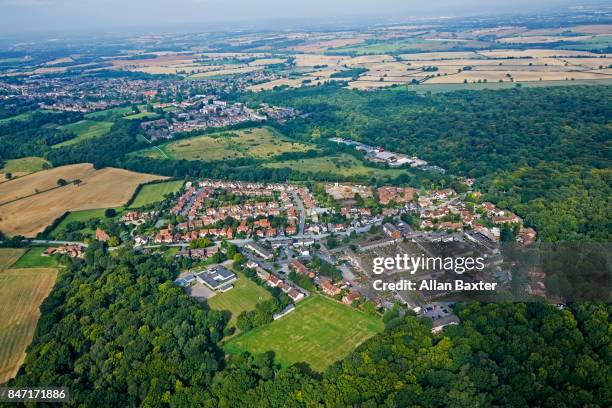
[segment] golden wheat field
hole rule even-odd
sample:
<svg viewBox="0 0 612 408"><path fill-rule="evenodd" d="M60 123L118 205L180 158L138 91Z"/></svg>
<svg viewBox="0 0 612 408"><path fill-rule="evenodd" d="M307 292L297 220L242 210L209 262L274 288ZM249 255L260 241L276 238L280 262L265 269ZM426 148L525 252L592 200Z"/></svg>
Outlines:
<svg viewBox="0 0 612 408"><path fill-rule="evenodd" d="M40 314L39 308L44 299L48 296L55 282L57 274L55 269L42 268L30 269L7 269L24 253L22 249L4 249L0 250L0 384L5 382L16 374L25 357L25 351L32 339Z"/></svg>
<svg viewBox="0 0 612 408"><path fill-rule="evenodd" d="M127 202L139 184L154 180L164 179L165 177L112 168L95 170L91 164L86 163L60 167L42 171L0 184L0 230L10 236L17 235L32 236L41 231L55 219L67 211L72 211L99 208L107 208L120 206ZM57 187L58 178L69 182L67 186ZM71 184L76 179L82 180L79 185Z"/></svg>

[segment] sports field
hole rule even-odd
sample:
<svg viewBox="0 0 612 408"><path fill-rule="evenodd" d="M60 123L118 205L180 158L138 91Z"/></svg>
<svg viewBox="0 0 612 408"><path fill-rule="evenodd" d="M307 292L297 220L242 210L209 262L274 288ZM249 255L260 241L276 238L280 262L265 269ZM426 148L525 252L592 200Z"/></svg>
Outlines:
<svg viewBox="0 0 612 408"><path fill-rule="evenodd" d="M286 366L299 362L306 361L314 370L322 371L334 362L342 359L367 339L384 329L384 324L379 317L371 316L325 297L314 295L297 304L295 311L284 317L267 325L243 334L229 341L223 348L231 354L238 354L245 351L253 353L260 353L273 350L276 359L281 365Z"/></svg>
<svg viewBox="0 0 612 408"><path fill-rule="evenodd" d="M58 272L54 269L43 268L35 269L7 269L24 251L19 249L0 249L0 385L14 376L25 357L25 351L32 339L40 313L39 309L40 305L50 292L54 284Z"/></svg>
<svg viewBox="0 0 612 408"><path fill-rule="evenodd" d="M67 211L117 207L126 203L138 185L149 181L165 179L165 177L132 172L120 169L108 168L97 170L90 164L76 164L42 171L0 184L0 229L9 236L16 235L32 236L41 231L54 220ZM57 187L57 181L60 177L70 182L76 179L82 180L79 185L69 184L62 187Z"/></svg>
<svg viewBox="0 0 612 408"><path fill-rule="evenodd" d="M140 155L156 158L162 158L211 161L240 158L244 157L269 158L285 152L305 151L314 148L314 146L292 141L269 127L261 127L242 130L215 133L203 136L180 140L159 146L159 149L151 148L141 151Z"/></svg>
<svg viewBox="0 0 612 408"><path fill-rule="evenodd" d="M244 311L249 311L255 309L256 304L268 299L271 297L270 293L263 288L252 281L241 273L237 271L238 280L233 283L234 288L227 292L223 293L218 293L207 301L209 305L213 310L228 310L231 314L231 319L228 325L235 327L236 321L239 314Z"/></svg>
<svg viewBox="0 0 612 408"><path fill-rule="evenodd" d="M52 256L43 256L42 254L46 249L48 247L32 247L27 250L27 252L20 257L12 266L11 268L51 268L57 266L57 260Z"/></svg>
<svg viewBox="0 0 612 408"><path fill-rule="evenodd" d="M178 180L176 181L172 181L150 184L142 186L133 202L130 206L130 208L137 208L163 200L164 196L179 191L184 183L182 180Z"/></svg>
<svg viewBox="0 0 612 408"><path fill-rule="evenodd" d="M75 144L88 139L99 137L107 133L111 128L113 124L112 122L95 121L87 120L77 122L59 127L58 129L75 134L76 137L53 146L54 147L63 147Z"/></svg>
<svg viewBox="0 0 612 408"><path fill-rule="evenodd" d="M11 159L6 161L4 167L0 169L0 182L5 181L5 173L11 173L13 177L18 177L42 170L46 166L52 166L49 162L44 159L40 157L26 157L22 158L16 159Z"/></svg>
<svg viewBox="0 0 612 408"><path fill-rule="evenodd" d="M284 161L264 164L265 167L278 168L290 168L296 171L306 173L316 173L320 172L336 174L347 177L353 176L396 177L408 171L401 169L381 169L365 166L363 162L352 156L347 154L340 154L340 155Z"/></svg>

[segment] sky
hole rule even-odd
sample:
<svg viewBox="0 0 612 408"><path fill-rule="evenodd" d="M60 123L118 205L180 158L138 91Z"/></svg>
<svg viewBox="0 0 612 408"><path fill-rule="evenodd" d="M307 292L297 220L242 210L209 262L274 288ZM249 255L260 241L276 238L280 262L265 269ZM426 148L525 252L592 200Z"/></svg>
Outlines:
<svg viewBox="0 0 612 408"><path fill-rule="evenodd" d="M292 20L331 21L338 19L378 17L391 17L395 18L449 16L498 12L512 12L565 7L578 3L574 0L393 0L161 0L0 0L0 33L48 32L103 31L157 27L162 29L187 25L194 28L232 28L247 23L264 25L269 21ZM583 0L582 5L592 0Z"/></svg>

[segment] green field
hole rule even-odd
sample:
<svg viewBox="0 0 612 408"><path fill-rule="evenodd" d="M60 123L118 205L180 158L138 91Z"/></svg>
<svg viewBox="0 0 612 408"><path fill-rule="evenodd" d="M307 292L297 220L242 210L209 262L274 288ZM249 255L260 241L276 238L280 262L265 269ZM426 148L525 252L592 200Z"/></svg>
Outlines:
<svg viewBox="0 0 612 408"><path fill-rule="evenodd" d="M134 119L153 118L159 116L154 112L140 111L142 112L126 116L125 119L134 120Z"/></svg>
<svg viewBox="0 0 612 408"><path fill-rule="evenodd" d="M180 190L185 181L177 180L179 181L171 181L146 185L142 186L133 202L130 206L130 208L137 208L163 200L164 195L174 193Z"/></svg>
<svg viewBox="0 0 612 408"><path fill-rule="evenodd" d="M254 310L257 303L259 303L272 297L269 292L249 279L243 274L237 271L238 280L233 283L234 288L227 292L222 293L218 293L207 301L209 305L213 310L225 310L231 312L231 319L228 325L235 327L236 321L239 314L244 311Z"/></svg>
<svg viewBox="0 0 612 408"><path fill-rule="evenodd" d="M250 331L230 340L223 348L228 352L235 355L247 351L254 353L273 351L276 359L283 367L302 361L309 363L314 370L322 371L334 362L344 358L359 345L375 334L383 330L384 326L382 319L376 316L371 316L325 297L314 295L297 304L295 311L284 317L265 326Z"/></svg>
<svg viewBox="0 0 612 408"><path fill-rule="evenodd" d="M22 121L29 120L33 113L36 112L40 113L49 114L58 113L58 111L56 111L39 109L37 110L23 113L15 116L4 118L5 119L0 119L0 125L13 121Z"/></svg>
<svg viewBox="0 0 612 408"><path fill-rule="evenodd" d="M47 166L51 167L51 164L46 160L40 157L26 157L18 159L11 159L6 161L3 168L0 169L0 173L3 179L6 173L11 173L15 177L24 175L43 170L44 167Z"/></svg>
<svg viewBox="0 0 612 408"><path fill-rule="evenodd" d="M43 256L42 254L46 249L48 247L32 247L24 254L12 265L11 269L20 268L49 268L57 266L57 262L55 258L51 256Z"/></svg>
<svg viewBox="0 0 612 408"><path fill-rule="evenodd" d="M244 157L269 158L285 152L305 151L316 148L314 146L292 141L269 127L262 127L226 132L222 132L180 140L161 145L156 148L151 148L138 152L139 155L154 158L162 158L211 161L240 158Z"/></svg>
<svg viewBox="0 0 612 408"><path fill-rule="evenodd" d="M113 124L112 122L105 122L86 120L81 121L59 127L59 129L69 132L74 133L76 137L53 146L56 147L62 147L72 145L88 139L99 137L107 133L111 128Z"/></svg>
<svg viewBox="0 0 612 408"><path fill-rule="evenodd" d="M51 234L53 236L59 232L65 229L68 224L75 221L79 221L84 222L97 218L101 219L105 219L105 214L106 208L99 209L95 209L78 211L70 212L56 227ZM122 210L123 212L123 207L114 208L119 215ZM81 232L88 233L94 233L90 230L86 229Z"/></svg>
<svg viewBox="0 0 612 408"><path fill-rule="evenodd" d="M341 154L334 156L328 156L285 161L264 164L265 167L276 168L290 168L295 171L306 173L316 173L320 172L337 174L346 177L354 176L389 177L393 178L403 174L407 173L407 170L401 169L381 169L366 166L363 162L352 156L347 154Z"/></svg>
<svg viewBox="0 0 612 408"><path fill-rule="evenodd" d="M92 112L85 115L85 119L103 120L112 121L130 114L133 112L131 107L116 107L118 108L113 108L101 111Z"/></svg>

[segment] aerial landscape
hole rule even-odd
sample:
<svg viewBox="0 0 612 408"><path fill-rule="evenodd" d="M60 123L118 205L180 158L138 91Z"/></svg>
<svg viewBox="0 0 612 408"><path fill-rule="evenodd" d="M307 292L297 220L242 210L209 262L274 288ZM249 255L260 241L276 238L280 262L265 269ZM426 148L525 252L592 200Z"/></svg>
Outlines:
<svg viewBox="0 0 612 408"><path fill-rule="evenodd" d="M346 0L291 3L279 0L198 0L70 3L64 0L0 1L0 406L27 405L186 407L612 407L612 103L612 6L606 2L557 0L441 3Z"/></svg>

